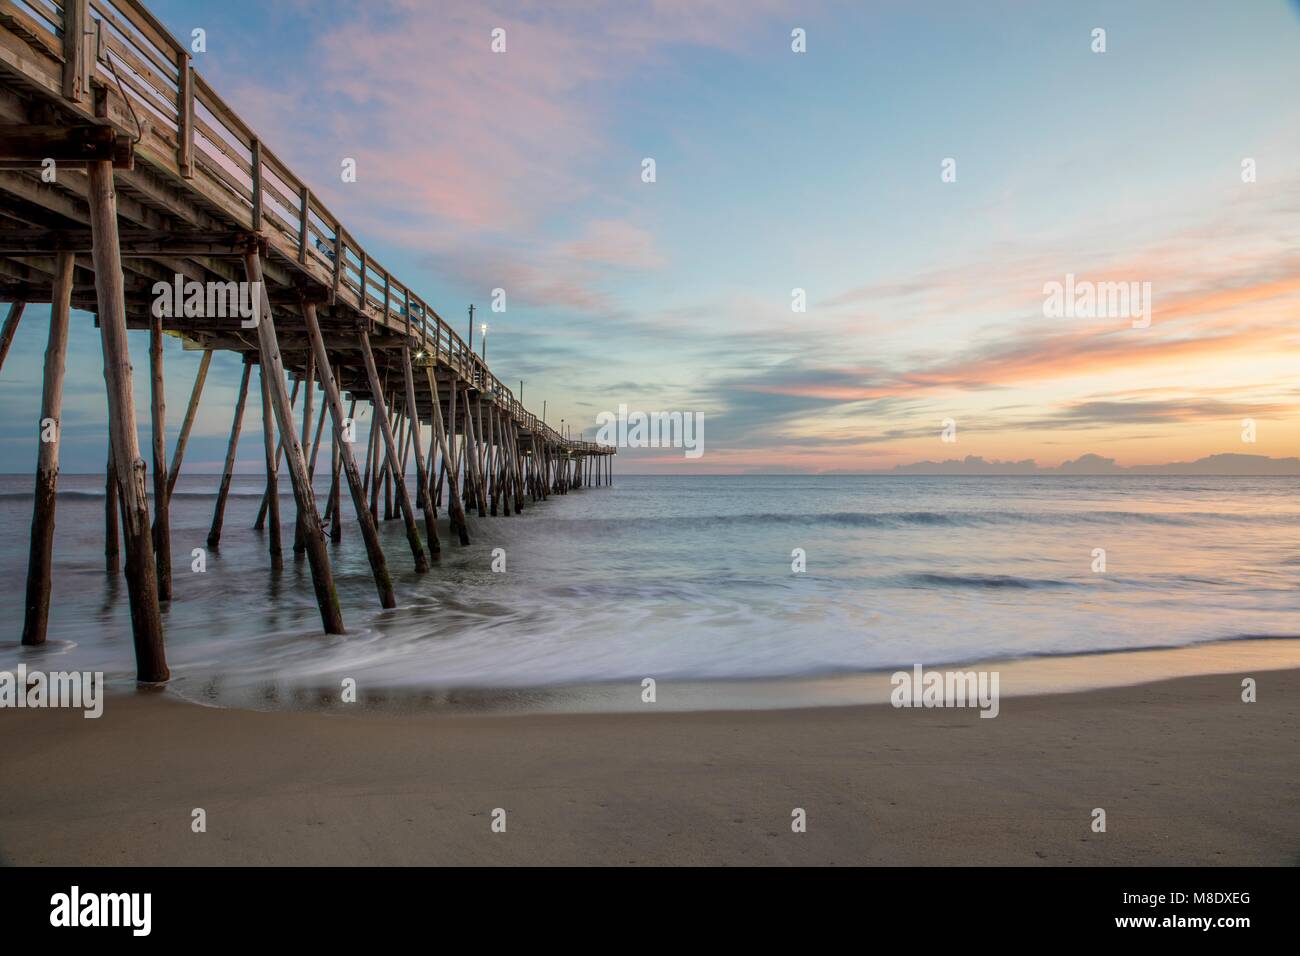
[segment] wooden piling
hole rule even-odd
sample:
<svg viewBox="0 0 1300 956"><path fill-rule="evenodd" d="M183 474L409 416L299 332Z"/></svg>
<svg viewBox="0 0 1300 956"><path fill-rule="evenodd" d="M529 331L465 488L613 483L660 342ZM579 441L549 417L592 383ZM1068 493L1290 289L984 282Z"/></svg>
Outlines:
<svg viewBox="0 0 1300 956"><path fill-rule="evenodd" d="M272 569L279 572L283 566L278 487L277 462L275 439L275 430L272 423L271 386L267 367L264 363L259 369L259 375L261 398L263 439L265 455L266 487L263 500L266 506L265 510L259 517L259 522L269 523L268 546Z"/></svg>
<svg viewBox="0 0 1300 956"><path fill-rule="evenodd" d="M408 429L412 442L412 451L415 461L417 473L417 499L425 518L426 533L428 538L431 559L435 561L440 560L441 554L440 542L436 528L436 516L429 498L429 482L421 442L421 430L409 347L403 344L402 353L406 406L409 421Z"/></svg>
<svg viewBox="0 0 1300 956"><path fill-rule="evenodd" d="M21 643L29 647L45 643L48 621L51 587L53 542L61 428L61 411L63 384L65 374L74 263L74 253L59 252L56 262L47 347L45 355L41 411L38 426L39 445L26 588L25 614Z"/></svg>
<svg viewBox="0 0 1300 956"><path fill-rule="evenodd" d="M541 490L543 500L547 500L553 491L551 485L552 449L550 444L544 437L538 442L540 455L539 470L539 486Z"/></svg>
<svg viewBox="0 0 1300 956"><path fill-rule="evenodd" d="M99 323L103 348L111 442L119 485L126 552L126 570L138 679L142 682L164 682L170 677L167 667L145 484L146 467L139 450L127 333L124 280L117 228L117 205L111 161L96 160L87 163L88 189Z"/></svg>
<svg viewBox="0 0 1300 956"><path fill-rule="evenodd" d="M478 477L478 486L476 490L478 508L480 517L486 516L488 471L487 461L488 449L488 438L484 427L482 391L474 399L474 412L475 418L473 432L475 444L476 459L475 464Z"/></svg>
<svg viewBox="0 0 1300 956"><path fill-rule="evenodd" d="M518 439L518 424L513 417L507 415L508 429L507 433L510 452L510 459L512 467L512 486L514 497L514 510L516 514L522 513L523 503L526 492L524 486L524 462Z"/></svg>
<svg viewBox="0 0 1300 956"><path fill-rule="evenodd" d="M493 469L494 483L492 501L499 502L502 516L510 516L511 508L508 491L507 457L505 439L505 426L500 409L494 407L490 410L493 454Z"/></svg>
<svg viewBox="0 0 1300 956"><path fill-rule="evenodd" d="M438 444L430 417L430 438L426 463L426 476L428 480L428 486L426 490L432 514L436 519L439 500L435 495L436 484L439 474L437 466L438 462Z"/></svg>
<svg viewBox="0 0 1300 956"><path fill-rule="evenodd" d="M480 517L487 517L482 473L479 458L479 434L475 427L467 385L464 394L466 448L465 455L467 462L467 482L473 489L473 501Z"/></svg>
<svg viewBox="0 0 1300 956"><path fill-rule="evenodd" d="M392 521L395 516L393 508L393 460L385 449L382 473L382 481L384 505L383 517L385 521Z"/></svg>
<svg viewBox="0 0 1300 956"><path fill-rule="evenodd" d="M314 355L309 352L306 359L305 373L302 380L304 384L303 387L304 401L302 413L301 438L301 445L304 450L310 447L309 442L313 404L315 381L315 364Z"/></svg>
<svg viewBox="0 0 1300 956"><path fill-rule="evenodd" d="M515 509L512 499L512 490L514 486L514 473L513 456L509 440L510 422L507 413L503 409L498 411L497 417L499 436L499 452L500 462L498 467L501 475L503 502L503 515L509 515L514 513Z"/></svg>
<svg viewBox="0 0 1300 956"><path fill-rule="evenodd" d="M539 497L537 470L539 453L535 435L530 435L529 443L528 470L529 491L532 501L536 502Z"/></svg>
<svg viewBox="0 0 1300 956"><path fill-rule="evenodd" d="M116 575L120 553L118 524L119 504L119 493L115 467L110 451L110 456L107 462L105 488L105 560L107 574Z"/></svg>
<svg viewBox="0 0 1300 956"><path fill-rule="evenodd" d="M149 350L151 397L151 442L153 458L153 481L154 505L153 541L157 574L159 601L171 600L172 593L171 550L168 485L169 475L166 459L165 400L162 318L150 312L150 345Z"/></svg>
<svg viewBox="0 0 1300 956"><path fill-rule="evenodd" d="M509 516L513 513L510 498L509 454L506 433L506 423L503 411L498 408L493 411L495 442L495 455L494 472L498 486L496 493L500 498L502 516Z"/></svg>
<svg viewBox="0 0 1300 956"><path fill-rule="evenodd" d="M460 479L462 483L462 499L467 507L474 507L476 500L476 482L474 478L474 444L471 438L470 404L468 394L468 388L465 388L460 419L460 440L457 454L460 467Z"/></svg>
<svg viewBox="0 0 1300 956"><path fill-rule="evenodd" d="M211 526L207 539L208 548L215 550L219 547L225 508L233 475L236 453L245 407L252 364L246 359L243 366L226 455Z"/></svg>
<svg viewBox="0 0 1300 956"><path fill-rule="evenodd" d="M417 419L405 405L404 397L399 401L397 393L394 393L394 405L400 405L400 424L399 447L401 448L400 465L396 472L404 480L407 473L412 444L412 421Z"/></svg>
<svg viewBox="0 0 1300 956"><path fill-rule="evenodd" d="M311 447L311 453L309 458L308 467L309 477L314 478L319 451L321 443L324 422L327 410L323 401L321 407L318 413L314 436Z"/></svg>
<svg viewBox="0 0 1300 956"><path fill-rule="evenodd" d="M432 514L436 519L437 513L438 499L434 496L435 484L438 474L437 466L438 454L438 444L430 415L430 439L427 454L425 471L428 482L426 492Z"/></svg>
<svg viewBox="0 0 1300 956"><path fill-rule="evenodd" d="M457 404L459 389L453 372L448 403L448 416L446 422L447 443L450 447L451 455L448 467L448 472L451 479L456 480L460 464L459 439L457 432ZM457 491L448 493L461 494L462 513L465 500L464 495L468 491L457 481ZM432 378L433 394L437 395L436 377Z"/></svg>
<svg viewBox="0 0 1300 956"><path fill-rule="evenodd" d="M373 408L372 406L372 416L371 425L367 432L367 450L364 475L363 480L363 489L368 497L371 486L372 468L374 454L374 450L377 434L375 430Z"/></svg>
<svg viewBox="0 0 1300 956"><path fill-rule="evenodd" d="M265 491L253 526L254 530L263 530L270 501ZM282 438L277 443L274 455L274 464L277 474L282 457L284 448ZM301 381L295 377L290 396L290 408L294 409Z"/></svg>
<svg viewBox="0 0 1300 956"><path fill-rule="evenodd" d="M328 518L330 522L330 539L335 543L340 542L342 533L341 508L340 495L341 458L337 444L332 443L331 448L332 469L331 484L327 506Z"/></svg>
<svg viewBox="0 0 1300 956"><path fill-rule="evenodd" d="M299 518L304 524L305 543L318 605L326 633L341 634L345 631L319 516L308 476L302 447L294 433L292 411L284 379L284 371L268 293L264 283L260 254L255 250L245 254L245 267L247 278L260 292L260 316L257 325L259 352L264 371L269 367L272 403L285 453Z"/></svg>
<svg viewBox="0 0 1300 956"><path fill-rule="evenodd" d="M544 465L544 447L538 440L536 433L530 434L531 454L532 488L534 495L534 500L544 499L543 471Z"/></svg>
<svg viewBox="0 0 1300 956"><path fill-rule="evenodd" d="M382 513L383 521L390 521L394 519L391 476L392 463L387 449L382 440L382 431L376 434L377 447L377 461L381 461L376 488L376 496L381 495L384 505ZM390 397L385 396L385 413L389 407Z"/></svg>
<svg viewBox="0 0 1300 956"><path fill-rule="evenodd" d="M391 609L396 605L391 579L379 539L377 528L366 505L364 488L349 444L345 440L346 421L355 413L355 399L346 420L343 415L341 398L329 361L314 305L304 302L302 309L312 349L321 372L321 383L325 403L329 409L333 426L333 442L339 456L345 474L382 607ZM334 514L337 522L340 508L336 504Z"/></svg>
<svg viewBox="0 0 1300 956"><path fill-rule="evenodd" d="M301 435L301 444L304 450L309 447L314 379L314 356L309 352L307 356L305 374L303 378L304 386L304 402L302 414ZM295 521L295 538L293 548L295 555L303 555L305 551L304 527L302 521ZM309 484L313 470L313 466L309 464L307 473Z"/></svg>
<svg viewBox="0 0 1300 956"><path fill-rule="evenodd" d="M394 483L398 476L400 451L396 456L385 450L383 491L384 499L384 520L389 521L395 519L393 494L394 490ZM394 398L390 393L386 398L386 405L385 412L391 428L393 414L388 410L394 407ZM396 446L400 449L404 440L404 435L401 429L403 424L399 421L395 432Z"/></svg>
<svg viewBox="0 0 1300 956"><path fill-rule="evenodd" d="M199 403L213 355L213 349L205 349L201 358L171 463L167 486L167 492L169 499L173 492L177 481L189 437L196 415Z"/></svg>
<svg viewBox="0 0 1300 956"><path fill-rule="evenodd" d="M493 406L489 404L487 412L487 435L485 460L486 464L486 473L490 482L489 493L489 513L492 517L498 514L499 485L499 477L496 464L496 427Z"/></svg>
<svg viewBox="0 0 1300 956"><path fill-rule="evenodd" d="M330 495L325 516L331 521L331 539L337 542L341 537L341 516L339 511L341 503L342 466L336 441L332 437L331 442L332 471ZM357 402L354 396L351 401L350 407L346 421L351 423L355 434L355 414ZM328 401L322 401L322 413L328 412L329 407ZM337 389L337 375L335 381Z"/></svg>
<svg viewBox="0 0 1300 956"><path fill-rule="evenodd" d="M367 333L363 330L357 337L376 406L376 416L389 461L396 465L399 459L391 427L388 419L385 400ZM428 562L412 510L404 481L396 482L398 503L415 564L416 571L422 573L428 571Z"/></svg>
<svg viewBox="0 0 1300 956"><path fill-rule="evenodd" d="M536 434L530 434L529 477L530 493L534 502L540 498L539 478L540 458L541 453L537 440Z"/></svg>
<svg viewBox="0 0 1300 956"><path fill-rule="evenodd" d="M449 520L462 545L469 545L469 541L463 505L460 499L455 472L455 462L450 450L451 446L442 417L440 396L434 369L430 367L425 367L426 378L432 402L433 425L436 441L440 447L444 470L448 484L448 508ZM454 390L450 407L454 408Z"/></svg>
<svg viewBox="0 0 1300 956"><path fill-rule="evenodd" d="M524 458L520 450L517 424L512 420L510 424L509 439L514 470L515 513L521 513L526 492L524 478Z"/></svg>
<svg viewBox="0 0 1300 956"><path fill-rule="evenodd" d="M443 492L447 471L447 464L445 456L439 454L437 457L437 479L436 484L433 490L433 499L436 507L442 503L443 499ZM436 448L436 439L434 444Z"/></svg>
<svg viewBox="0 0 1300 956"><path fill-rule="evenodd" d="M382 463L380 451L381 438L378 426L378 416L375 403L372 398L372 421L369 437L371 445L371 451L370 456L373 462L373 467L370 471L369 480L369 509L373 520L377 523L379 519L378 500L382 474Z"/></svg>
<svg viewBox="0 0 1300 956"><path fill-rule="evenodd" d="M0 370L3 365L13 341L25 307L25 301L14 301L10 303L8 312L2 328L0 328Z"/></svg>

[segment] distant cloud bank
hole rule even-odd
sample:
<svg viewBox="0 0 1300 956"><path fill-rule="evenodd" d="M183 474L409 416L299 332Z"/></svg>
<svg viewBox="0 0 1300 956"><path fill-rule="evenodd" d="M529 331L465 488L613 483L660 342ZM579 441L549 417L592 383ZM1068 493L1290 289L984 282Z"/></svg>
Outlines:
<svg viewBox="0 0 1300 956"><path fill-rule="evenodd" d="M924 475L1077 475L1088 476L1127 475L1276 476L1300 476L1300 457L1277 458L1257 455L1225 453L1212 455L1188 462L1127 466L1118 465L1114 459L1094 454L1086 454L1057 466L1039 466L1032 458L1016 461L987 460L981 456L968 456L963 459L951 459L939 462L925 461L867 472L871 474Z"/></svg>

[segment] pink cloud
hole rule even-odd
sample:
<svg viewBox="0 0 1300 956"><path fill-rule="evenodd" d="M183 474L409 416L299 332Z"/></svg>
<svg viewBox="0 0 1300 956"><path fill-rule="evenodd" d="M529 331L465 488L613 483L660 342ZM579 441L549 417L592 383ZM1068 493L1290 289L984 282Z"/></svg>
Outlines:
<svg viewBox="0 0 1300 956"><path fill-rule="evenodd" d="M506 287L513 303L609 314L618 307L612 289L620 271L663 269L668 263L631 198L639 182L639 157L611 144L607 132L618 119L619 89L640 81L646 68L683 45L738 50L777 12L789 6L784 0L701 2L646 0L611 5L495 3L478 0L379 0L361 5L314 37L293 59L311 64L307 71L285 70L268 98L265 75L222 78L232 104L253 123L272 149L302 177L365 246L380 238L423 252L427 264L472 286ZM343 158L356 159L357 182L342 184L339 174ZM493 30L505 30L505 53L492 52Z"/></svg>
<svg viewBox="0 0 1300 956"><path fill-rule="evenodd" d="M630 223L617 220L595 220L588 223L585 235L580 239L564 244L561 251L570 258L584 262L610 265L630 269L655 269L664 267L668 262L657 249L653 234Z"/></svg>
<svg viewBox="0 0 1300 956"><path fill-rule="evenodd" d="M476 0L446 0L437 4L404 0L358 4L353 15L317 36L303 57L313 68L285 73L274 101L264 99L262 78L233 87L231 99L359 237L375 233L438 254L491 243L499 257L503 240L536 269L565 254L592 266L656 268L663 264L652 237L611 184L629 160L611 150L605 131L615 118L612 96L620 85L634 82L645 65L681 44L733 49L785 1L698 3L656 0L607 5L492 4ZM357 183L342 185L337 174L344 156L357 159ZM505 30L505 53L492 52L492 30ZM639 166L627 166L626 181L636 183Z"/></svg>

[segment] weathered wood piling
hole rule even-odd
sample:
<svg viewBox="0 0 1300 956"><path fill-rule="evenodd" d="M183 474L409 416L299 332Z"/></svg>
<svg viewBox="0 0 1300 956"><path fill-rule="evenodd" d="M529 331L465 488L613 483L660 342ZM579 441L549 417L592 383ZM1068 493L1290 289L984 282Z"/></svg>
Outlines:
<svg viewBox="0 0 1300 956"><path fill-rule="evenodd" d="M207 547L215 549L219 547L225 508L233 475L238 442L242 424L247 396L252 365L246 356L238 389L231 430L211 526L207 539Z"/></svg>
<svg viewBox="0 0 1300 956"><path fill-rule="evenodd" d="M210 366L213 354L213 349L205 349L201 358L175 449L172 457L167 484L167 493L169 497L174 491L194 421L197 414L200 399Z"/></svg>
<svg viewBox="0 0 1300 956"><path fill-rule="evenodd" d="M10 303L3 326L0 330L0 369L2 369L17 331L18 325L24 311L26 303L20 300ZM72 290L69 286L69 295Z"/></svg>
<svg viewBox="0 0 1300 956"><path fill-rule="evenodd" d="M170 600L172 591L170 524L169 517L169 472L166 459L165 404L162 318L151 315L150 332L151 433L154 510L153 541L158 582L158 594L161 601Z"/></svg>
<svg viewBox="0 0 1300 956"><path fill-rule="evenodd" d="M352 454L349 429L352 425L351 414L345 419L342 413L341 399L327 355L327 350L317 319L315 306L305 302L302 307L312 349L323 370L322 383L334 430L334 445L346 476L369 561L383 608L393 608L396 603L391 580L373 516L365 501L365 491ZM337 521L339 506L335 504L335 517ZM355 400L352 407L355 412Z"/></svg>
<svg viewBox="0 0 1300 956"><path fill-rule="evenodd" d="M145 479L147 468L140 455L136 425L130 357L127 342L126 307L112 161L88 162L88 193L98 317L101 333L108 406L109 426L126 555L125 566L139 681L160 683L169 679L164 644Z"/></svg>
<svg viewBox="0 0 1300 956"><path fill-rule="evenodd" d="M306 549L314 587L325 631L336 634L344 633L344 627L323 535L301 445L297 439L285 379L285 373L259 252L254 250L246 253L244 258L247 280L259 293L256 326L259 356L265 381L269 381L269 392L286 458L297 509L297 520L303 524Z"/></svg>
<svg viewBox="0 0 1300 956"><path fill-rule="evenodd" d="M43 644L46 639L50 599L61 420L63 382L65 375L74 261L74 254L65 252L58 255L44 368L41 412L38 424L39 448L29 555L24 624L21 643L30 646Z"/></svg>

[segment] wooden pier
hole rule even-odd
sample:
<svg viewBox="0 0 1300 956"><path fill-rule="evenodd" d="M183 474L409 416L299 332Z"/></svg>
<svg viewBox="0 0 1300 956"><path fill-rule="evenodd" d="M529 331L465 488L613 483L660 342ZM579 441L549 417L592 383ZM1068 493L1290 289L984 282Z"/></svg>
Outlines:
<svg viewBox="0 0 1300 956"><path fill-rule="evenodd" d="M0 367L27 303L52 303L41 414L44 426L36 482L23 644L44 642L50 599L59 422L70 309L94 311L102 340L109 421L106 490L106 564L114 574L123 550L139 681L169 679L160 605L182 591L171 578L168 507L215 349L241 352L244 363L207 546L219 549L232 472L256 364L255 407L263 416L267 486L259 527L266 521L273 568L281 563L278 471L287 470L295 505L294 552L308 561L324 630L345 632L325 537L340 541L345 484L384 608L396 606L389 560L408 561L421 573L435 566L442 549L435 520L441 507L459 546L471 541L468 514L508 516L551 494L611 481L613 447L567 439L530 412L426 301L369 255L352 234L192 68L190 52L135 0L0 0L0 300L10 303L0 337ZM175 335L203 355L170 461L165 441L163 336ZM127 344L130 330L149 334L152 468L146 466L135 419L135 385ZM403 522L410 555L385 556L378 535L380 489L388 514ZM200 309L158 309L160 283L213 290ZM355 415L368 403L372 413L369 446L353 450ZM317 467L330 467L330 490L321 508L311 482ZM318 459L327 418L334 437L328 463ZM246 317L233 307L242 293L253 308ZM412 497L406 475L413 463L416 488Z"/></svg>

